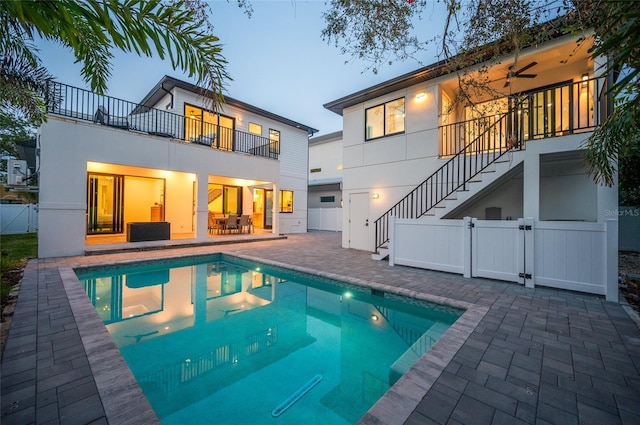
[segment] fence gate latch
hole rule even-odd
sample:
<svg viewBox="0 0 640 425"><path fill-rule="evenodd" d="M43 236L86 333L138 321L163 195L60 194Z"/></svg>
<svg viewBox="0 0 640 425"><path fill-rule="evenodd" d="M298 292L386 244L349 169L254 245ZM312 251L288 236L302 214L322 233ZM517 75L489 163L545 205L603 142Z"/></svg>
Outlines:
<svg viewBox="0 0 640 425"><path fill-rule="evenodd" d="M532 230L532 226L530 225L519 225L519 230Z"/></svg>
<svg viewBox="0 0 640 425"><path fill-rule="evenodd" d="M532 275L529 273L519 273L519 278L530 279L532 278Z"/></svg>

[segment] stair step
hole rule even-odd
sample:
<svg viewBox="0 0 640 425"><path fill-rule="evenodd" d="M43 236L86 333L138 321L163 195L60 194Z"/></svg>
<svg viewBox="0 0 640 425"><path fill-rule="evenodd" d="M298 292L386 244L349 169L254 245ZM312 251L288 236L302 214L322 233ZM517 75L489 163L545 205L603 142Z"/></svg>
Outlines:
<svg viewBox="0 0 640 425"><path fill-rule="evenodd" d="M387 248L382 248L382 247L378 249L378 252L374 253L371 254L371 256L372 260L379 261L383 260L389 256L389 249Z"/></svg>
<svg viewBox="0 0 640 425"><path fill-rule="evenodd" d="M456 200L457 198L457 192L454 192L452 193L445 198L445 200Z"/></svg>

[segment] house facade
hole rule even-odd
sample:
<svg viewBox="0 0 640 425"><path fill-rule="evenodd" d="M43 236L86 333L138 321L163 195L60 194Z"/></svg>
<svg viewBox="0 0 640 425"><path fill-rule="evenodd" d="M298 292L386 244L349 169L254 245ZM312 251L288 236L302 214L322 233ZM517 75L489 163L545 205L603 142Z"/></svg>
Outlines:
<svg viewBox="0 0 640 425"><path fill-rule="evenodd" d="M517 220L527 218L543 227L549 223L605 224L610 218L606 212L617 210L617 188L594 184L584 160L584 142L610 110L610 100L605 95L607 82L600 76L604 59L594 61L588 52L594 41L589 34L560 35L548 42L523 49L516 58L507 54L496 64L488 64L487 81L494 95L477 95L472 106L459 106L453 101L459 93L458 78L476 74L475 68L452 73L445 62L436 63L325 104L325 108L343 116L343 247L371 251L374 258L385 258L394 247L400 252L401 237L396 224L420 223L434 228L429 237L415 238L420 232L414 228L406 233L414 238L401 246L411 246L409 265L437 268L445 259L416 259L432 248L434 256L460 256L450 261L460 266L440 269L463 272L467 260L463 259L463 249L448 248L441 229L467 217L517 227ZM617 238L617 225L608 224L608 236L599 235L597 244L609 256L604 238ZM614 261L610 260L595 280L613 276ZM601 285L594 292L604 294L615 290ZM530 271L514 274L530 277ZM543 248L536 248L541 259ZM513 259L514 265L525 260ZM570 284L561 287L576 289Z"/></svg>
<svg viewBox="0 0 640 425"><path fill-rule="evenodd" d="M342 206L342 172L343 164L342 157L343 153L342 142L342 131L338 131L315 137L309 139L309 177L308 208L337 208Z"/></svg>
<svg viewBox="0 0 640 425"><path fill-rule="evenodd" d="M57 83L54 89L55 99L49 100L49 120L39 129L40 167L39 257L82 255L89 244L128 244L131 223L169 223L170 239L205 241L243 231L265 234L306 232L308 137L318 130L229 97L217 111L209 107L201 88L166 75L138 104ZM225 229L226 218L244 216L251 218L251 226Z"/></svg>

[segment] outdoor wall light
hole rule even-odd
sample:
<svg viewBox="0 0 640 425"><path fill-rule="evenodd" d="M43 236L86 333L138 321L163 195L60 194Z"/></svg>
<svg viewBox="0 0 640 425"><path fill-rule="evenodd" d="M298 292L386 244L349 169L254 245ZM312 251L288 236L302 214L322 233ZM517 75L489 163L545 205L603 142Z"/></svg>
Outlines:
<svg viewBox="0 0 640 425"><path fill-rule="evenodd" d="M586 73L582 75L582 84L583 86L587 85L589 77L588 73Z"/></svg>
<svg viewBox="0 0 640 425"><path fill-rule="evenodd" d="M428 95L424 92L419 92L421 93L416 94L415 99L417 102L421 102L426 100L427 96Z"/></svg>
<svg viewBox="0 0 640 425"><path fill-rule="evenodd" d="M378 319L379 319L377 315L375 315L375 314L371 316L371 319L374 321L378 321Z"/></svg>
<svg viewBox="0 0 640 425"><path fill-rule="evenodd" d="M379 193L373 193L372 196L373 199L379 199Z"/></svg>

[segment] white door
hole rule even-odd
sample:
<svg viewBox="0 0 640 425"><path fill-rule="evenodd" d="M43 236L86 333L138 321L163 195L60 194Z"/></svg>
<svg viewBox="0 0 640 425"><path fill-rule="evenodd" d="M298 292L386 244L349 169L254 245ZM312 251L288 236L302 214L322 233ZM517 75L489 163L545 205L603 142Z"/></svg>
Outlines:
<svg viewBox="0 0 640 425"><path fill-rule="evenodd" d="M373 245L370 240L369 205L369 192L365 193L352 193L349 197L349 248L371 251Z"/></svg>

